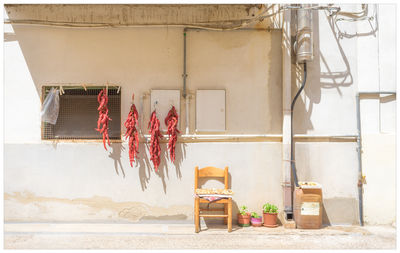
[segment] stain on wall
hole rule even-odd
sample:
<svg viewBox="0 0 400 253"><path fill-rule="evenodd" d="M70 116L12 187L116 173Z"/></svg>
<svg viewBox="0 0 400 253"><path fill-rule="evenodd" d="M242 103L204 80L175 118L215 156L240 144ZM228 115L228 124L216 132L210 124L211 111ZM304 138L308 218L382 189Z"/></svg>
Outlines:
<svg viewBox="0 0 400 253"><path fill-rule="evenodd" d="M149 220L185 220L190 219L193 215L193 206L173 205L169 207L163 207L151 206L141 202L116 202L108 197L94 196L91 198L78 198L72 199L37 196L31 192L26 191L24 192L15 192L11 194L7 193L4 194L4 200L7 207L13 206L15 208L6 208L5 214L8 222L13 221L53 221L58 220L61 216L63 221L102 220L123 221L136 222L144 219ZM64 209L58 215L53 211L58 209ZM29 213L29 215L21 219L21 213Z"/></svg>

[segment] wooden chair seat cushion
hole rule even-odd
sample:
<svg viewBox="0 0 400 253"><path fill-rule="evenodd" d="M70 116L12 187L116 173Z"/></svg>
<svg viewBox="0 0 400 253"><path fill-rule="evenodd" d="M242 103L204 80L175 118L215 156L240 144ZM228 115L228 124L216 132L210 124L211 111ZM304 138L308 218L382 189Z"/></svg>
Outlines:
<svg viewBox="0 0 400 253"><path fill-rule="evenodd" d="M197 188L199 189L195 189L195 194L200 195L211 195L215 194L220 195L232 195L234 194L232 190L230 189L213 189L215 188L209 189L203 189Z"/></svg>

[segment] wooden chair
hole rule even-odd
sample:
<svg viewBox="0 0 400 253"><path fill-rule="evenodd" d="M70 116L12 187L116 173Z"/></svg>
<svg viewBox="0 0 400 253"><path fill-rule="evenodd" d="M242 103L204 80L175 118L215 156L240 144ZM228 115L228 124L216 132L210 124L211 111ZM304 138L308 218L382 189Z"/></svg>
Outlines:
<svg viewBox="0 0 400 253"><path fill-rule="evenodd" d="M209 203L209 201L203 198L201 198L196 195L195 196L194 210L195 214L195 231L197 234L200 230L200 217L208 217L212 218L217 217L224 217L224 223L228 225L228 232L232 232L232 198L230 197L225 199L221 199L213 202L214 203L225 204L223 209L200 209L200 203ZM198 182L199 178L205 178L209 177L211 178L220 177L224 178L224 182L225 190L229 189L228 188L228 167L225 167L225 170L213 167L206 167L199 170L198 165L195 168L195 184L194 186L195 190L195 194L198 187ZM202 214L201 211L223 211L225 214Z"/></svg>

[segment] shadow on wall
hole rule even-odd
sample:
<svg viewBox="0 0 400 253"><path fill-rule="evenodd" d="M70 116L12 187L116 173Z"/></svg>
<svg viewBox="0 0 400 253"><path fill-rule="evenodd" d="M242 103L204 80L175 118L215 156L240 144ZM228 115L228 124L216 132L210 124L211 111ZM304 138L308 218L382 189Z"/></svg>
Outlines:
<svg viewBox="0 0 400 253"><path fill-rule="evenodd" d="M313 22L313 33L314 55L313 61L307 63L307 80L303 93L299 96L305 96L304 100L300 98L296 101L294 119L294 130L295 134L306 134L308 130L314 129L311 119L314 104L319 104L321 100L321 93L322 89L336 89L338 94L342 97L341 87L350 87L353 83L353 78L349 62L344 51L340 41L339 36L335 28L335 21L333 17L329 17L325 12L313 11L313 20L320 20L319 15L324 15L331 30L331 34L324 34L324 38L332 38L333 43L329 50L321 50L320 39L320 22ZM298 87L292 87L292 98L296 94L303 79L303 66L299 64L292 65L292 83L297 83ZM336 62L342 62L339 67L330 62L333 58ZM336 70L340 67L344 68L341 70ZM331 55L325 56L326 53Z"/></svg>
<svg viewBox="0 0 400 253"><path fill-rule="evenodd" d="M268 108L272 108L277 111L282 111L282 103L274 103L276 94L282 94L282 75L277 75L274 73L282 73L282 54L281 50L276 50L281 48L280 42L278 46L276 41L282 41L282 35L280 30L273 30L270 32L274 34L276 33L280 33L280 40L271 39L271 49L268 54L268 59L271 59L270 64L268 70L268 74L269 78L268 83L270 87L269 89L265 89L265 92L267 92ZM276 125L279 127L277 132L272 131L271 133L275 133L280 134L282 131L282 114L278 114L280 117L269 117L269 123L271 126ZM270 112L271 115L274 115L274 113ZM275 124L278 120L279 124ZM273 63L272 58L274 61Z"/></svg>
<svg viewBox="0 0 400 253"><path fill-rule="evenodd" d="M363 4L363 8L362 15L356 17L348 18L341 17L335 16L331 18L332 26L336 28L337 34L339 39L348 38L368 36L373 35L375 38L379 27L377 9L375 6L372 11L369 8L369 4ZM351 22L357 20L360 22L368 22L370 30L369 29L361 32L358 31L354 32L348 32L342 27L341 27L344 22ZM343 15L346 16L348 15Z"/></svg>
<svg viewBox="0 0 400 253"><path fill-rule="evenodd" d="M136 167L138 164L138 170L142 191L146 190L147 189L147 185L150 179L150 167L151 169L150 161L147 156L145 151L149 149L149 144L144 142L143 142L139 146L139 152L138 157L136 160Z"/></svg>
<svg viewBox="0 0 400 253"><path fill-rule="evenodd" d="M112 151L110 152L108 157L109 157L114 160L114 166L116 174L119 175L119 168L121 171L124 179L125 177L125 172L122 166L121 159L121 152L125 149L122 144L123 143L111 143L111 147Z"/></svg>
<svg viewBox="0 0 400 253"><path fill-rule="evenodd" d="M150 149L150 143L142 142L140 143L143 145L139 145L139 152L137 160L135 166L138 167L139 177L141 184L142 191L146 191L150 178L151 172L154 168L153 162L149 158L145 151ZM165 178L169 178L168 169L168 164L171 164L173 162L169 162L169 154L166 143L160 143L161 151L161 161L158 170L155 174L161 178L163 186L164 194L167 190L166 182ZM176 148L176 159L174 163L175 171L177 178L181 179L182 175L181 170L181 165L183 160L186 156L185 143L177 143Z"/></svg>

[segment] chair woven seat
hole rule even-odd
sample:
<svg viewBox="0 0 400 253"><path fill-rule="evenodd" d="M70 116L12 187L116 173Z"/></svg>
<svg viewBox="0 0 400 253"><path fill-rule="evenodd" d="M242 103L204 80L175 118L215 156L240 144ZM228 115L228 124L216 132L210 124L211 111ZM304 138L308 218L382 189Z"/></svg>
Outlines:
<svg viewBox="0 0 400 253"><path fill-rule="evenodd" d="M234 194L232 190L230 189L216 189L212 188L214 189L195 189L195 193L199 195L209 195L213 194L224 195L232 195Z"/></svg>

